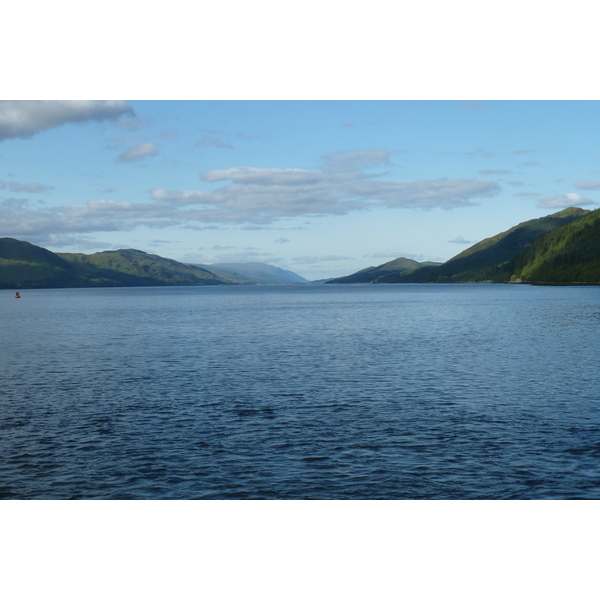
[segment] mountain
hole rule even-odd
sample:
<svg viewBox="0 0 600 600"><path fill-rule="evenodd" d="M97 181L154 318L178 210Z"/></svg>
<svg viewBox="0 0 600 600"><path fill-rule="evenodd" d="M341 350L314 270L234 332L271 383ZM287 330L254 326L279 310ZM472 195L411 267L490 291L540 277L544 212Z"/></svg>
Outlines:
<svg viewBox="0 0 600 600"><path fill-rule="evenodd" d="M210 285L232 283L203 268L190 266L176 261L133 249L123 249L119 250L99 252L91 255L63 253L56 254L67 261L76 272L88 277L97 284L102 285L144 286L167 285Z"/></svg>
<svg viewBox="0 0 600 600"><path fill-rule="evenodd" d="M225 278L233 282L242 284L269 283L308 283L308 281L294 272L263 263L257 262L250 262L246 263L220 263L208 265L198 265L221 277Z"/></svg>
<svg viewBox="0 0 600 600"><path fill-rule="evenodd" d="M501 281L507 278L506 264L523 252L539 237L578 220L591 212L580 208L571 207L559 212L541 218L529 220L495 236L486 239L476 244L439 266L422 268L406 275L392 274L378 278L377 283L412 282L456 282Z"/></svg>
<svg viewBox="0 0 600 600"><path fill-rule="evenodd" d="M435 266L440 264L438 263L426 262L422 263L409 259L401 257L375 267L369 267L351 275L328 280L327 283L376 283L383 277L394 275L402 276L411 273L416 270L426 266Z"/></svg>
<svg viewBox="0 0 600 600"><path fill-rule="evenodd" d="M29 243L10 238L0 238L0 288L14 288L75 287L85 284L83 280L73 273L68 262L48 250Z"/></svg>
<svg viewBox="0 0 600 600"><path fill-rule="evenodd" d="M204 285L229 284L232 283L202 268L188 266L181 263L137 250L122 250L101 252L90 255L63 253L54 253L30 243L9 238L0 238L0 288L59 288L84 287L141 286L186 285Z"/></svg>
<svg viewBox="0 0 600 600"><path fill-rule="evenodd" d="M569 208L554 214L522 223L504 232L478 243L441 265L433 265L400 258L376 267L370 267L350 276L328 280L332 283L372 282L381 283L412 282L517 282L559 284L600 284L600 210L590 211L577 208ZM308 283L305 279L292 272L261 263L222 263L207 266L189 265L134 249L100 252L90 255L53 252L26 242L10 238L0 238L0 288L52 288L130 286L210 285L242 283Z"/></svg>
<svg viewBox="0 0 600 600"><path fill-rule="evenodd" d="M505 265L498 275L498 279L503 280L558 284L581 283L600 283L600 208L554 231L539 237L522 253Z"/></svg>

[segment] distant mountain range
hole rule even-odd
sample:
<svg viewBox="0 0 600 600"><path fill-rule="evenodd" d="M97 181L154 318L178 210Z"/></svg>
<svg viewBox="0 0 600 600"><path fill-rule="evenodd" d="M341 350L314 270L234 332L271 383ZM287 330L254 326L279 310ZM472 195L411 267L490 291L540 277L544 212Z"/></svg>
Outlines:
<svg viewBox="0 0 600 600"><path fill-rule="evenodd" d="M478 243L444 263L421 263L405 258L398 258L378 266L367 268L351 275L330 280L325 283L504 282L550 284L600 284L600 210L589 211L573 207L541 218L528 221ZM133 249L99 252L94 254L56 253L29 243L10 238L0 238L0 288L48 288L134 286L164 286L307 283L305 279L292 272L262 263L220 263L212 265L185 264Z"/></svg>
<svg viewBox="0 0 600 600"><path fill-rule="evenodd" d="M349 276L331 280L327 283L350 283L355 282L386 283L434 282L438 283L459 282L516 282L548 284L600 284L600 210L590 211L572 207L548 216L524 222L504 232L476 244L441 265L426 265L400 258L376 267L371 267Z"/></svg>
<svg viewBox="0 0 600 600"><path fill-rule="evenodd" d="M308 283L308 280L291 271L282 269L268 264L257 262L250 262L246 263L221 263L206 265L190 265L203 268L229 281L242 284L251 283Z"/></svg>
<svg viewBox="0 0 600 600"><path fill-rule="evenodd" d="M228 285L243 283L279 283L287 277L287 282L306 282L303 278L291 272L254 262L248 272L257 273L255 277L242 275L244 265L238 265L238 271L231 269L232 279L201 266L189 265L133 249L100 252L89 255L73 253L55 253L29 243L10 238L0 238L0 288L62 288L85 287L150 286Z"/></svg>

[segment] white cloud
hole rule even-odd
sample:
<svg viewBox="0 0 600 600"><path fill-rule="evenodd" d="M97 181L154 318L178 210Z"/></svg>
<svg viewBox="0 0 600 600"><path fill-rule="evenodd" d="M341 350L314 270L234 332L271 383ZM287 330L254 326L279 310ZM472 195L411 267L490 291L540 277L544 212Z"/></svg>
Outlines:
<svg viewBox="0 0 600 600"><path fill-rule="evenodd" d="M119 155L117 159L118 162L132 162L141 160L149 156L154 156L158 154L158 150L156 145L150 142L146 142L129 148Z"/></svg>
<svg viewBox="0 0 600 600"><path fill-rule="evenodd" d="M481 179L446 179L407 181L378 179L355 167L361 164L364 168L387 162L389 154L385 151L369 151L329 155L325 161L331 168L320 169L235 167L209 171L201 177L208 183L223 184L212 190L169 190L161 188L151 190L149 202L130 202L102 199L76 205L36 210L4 202L5 210L0 215L0 229L15 236L44 231L56 233L131 230L139 226L162 228L173 226L200 229L217 225L239 225L245 228L266 228L278 221L298 217L321 217L379 208L424 209L451 209L475 204L475 200L497 194L500 189L497 183ZM152 155L156 149L151 143L130 149L129 160ZM290 229L295 224L285 224L284 229Z"/></svg>
<svg viewBox="0 0 600 600"><path fill-rule="evenodd" d="M510 170L502 169L483 169L485 170L480 170L478 173L482 175L487 175L496 174L501 175L510 174L511 172Z"/></svg>
<svg viewBox="0 0 600 600"><path fill-rule="evenodd" d="M135 114L126 101L46 101L37 100L25 101L17 101L7 100L0 102L0 141L12 138L26 138L46 130L58 127L67 123L95 121L115 120L126 114L131 115Z"/></svg>
<svg viewBox="0 0 600 600"><path fill-rule="evenodd" d="M600 189L600 181L596 180L591 180L593 181L578 181L575 183L575 187L582 190L595 190Z"/></svg>
<svg viewBox="0 0 600 600"><path fill-rule="evenodd" d="M137 220L116 219L111 215L93 214L82 212L78 213L74 211L70 214L65 210L56 209L50 210L30 209L5 202L0 213L0 230L11 236L28 236L28 240L33 236L45 235L49 232L57 233L88 233L96 231L116 231L121 230L126 231L134 229L139 224Z"/></svg>
<svg viewBox="0 0 600 600"><path fill-rule="evenodd" d="M106 200L100 200L96 201L91 201L83 205L67 207L60 209L64 214L79 215L104 213L105 214L115 214L132 213L136 214L152 212L155 213L157 209L156 205L150 203L144 204L129 202Z"/></svg>
<svg viewBox="0 0 600 600"><path fill-rule="evenodd" d="M312 171L300 169L252 168L254 167L233 167L233 168L210 171L202 175L202 180L208 182L216 182L229 180L237 184L250 184L270 186L279 185L293 185L312 184L321 181L325 178L325 174L320 171Z"/></svg>
<svg viewBox="0 0 600 600"><path fill-rule="evenodd" d="M278 173L272 177L267 173L256 174L256 180L262 179L261 184L248 183L227 185L212 192L200 191L175 191L156 189L150 193L154 200L180 207L198 205L203 207L195 211L189 210L184 214L195 220L246 223L268 223L280 218L300 216L339 215L378 206L393 208L430 209L437 208L450 209L474 205L473 199L495 195L499 190L499 185L483 180L423 180L411 182L369 180L358 177L338 179L317 175L292 173ZM231 176L240 179L235 169ZM281 183L288 177L288 184ZM305 185L299 182L305 178ZM273 183L266 182L271 177Z"/></svg>
<svg viewBox="0 0 600 600"><path fill-rule="evenodd" d="M497 183L482 179L449 179L406 181L377 179L361 170L389 162L389 153L384 150L367 150L330 154L323 158L326 168L313 170L301 169L262 168L243 166L208 171L200 177L207 183L226 183L214 191L153 189L151 193L152 199L180 207L198 205L203 208L195 211L189 210L186 214L188 218L206 221L263 224L281 218L299 216L341 215L354 211L377 207L425 209L438 208L451 209L475 204L474 200L497 194L500 189Z"/></svg>
<svg viewBox="0 0 600 600"><path fill-rule="evenodd" d="M294 181L295 173L290 178L293 182L287 186L279 183L267 184L234 184L225 186L213 192L195 191L171 191L157 188L151 192L151 197L160 202L178 206L201 205L201 209L181 211L180 215L193 220L216 222L265 224L281 218L303 215L322 215L343 214L364 208L364 203L343 197L342 193L330 185L323 182L317 182L311 185L299 185Z"/></svg>
<svg viewBox="0 0 600 600"><path fill-rule="evenodd" d="M161 202L169 203L173 205L198 204L202 204L204 198L208 204L210 192L184 191L171 191L160 188L151 191L151 199Z"/></svg>
<svg viewBox="0 0 600 600"><path fill-rule="evenodd" d="M565 208L575 206L579 207L585 205L593 205L597 203L590 199L577 193L567 193L565 194L554 195L539 200L538 206L542 208Z"/></svg>
<svg viewBox="0 0 600 600"><path fill-rule="evenodd" d="M496 183L479 179L458 179L420 180L411 182L393 181L365 180L356 179L345 186L348 191L368 200L378 200L380 204L390 207L428 209L437 207L447 209L474 205L472 199L492 196L497 194L500 189Z"/></svg>

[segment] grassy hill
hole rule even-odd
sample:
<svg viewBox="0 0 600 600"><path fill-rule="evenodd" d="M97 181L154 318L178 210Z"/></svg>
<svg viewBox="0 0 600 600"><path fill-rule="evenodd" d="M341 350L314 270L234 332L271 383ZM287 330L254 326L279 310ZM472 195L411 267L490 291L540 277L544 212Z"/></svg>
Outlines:
<svg viewBox="0 0 600 600"><path fill-rule="evenodd" d="M521 280L527 282L564 284L573 283L600 283L600 210L596 210L556 230L539 237L522 253L507 264L498 274L497 280Z"/></svg>
<svg viewBox="0 0 600 600"><path fill-rule="evenodd" d="M5 289L40 288L100 287L121 286L204 285L226 284L231 283L204 269L185 265L181 263L137 250L122 250L98 253L90 255L62 253L54 253L30 243L9 238L0 238L0 287Z"/></svg>
<svg viewBox="0 0 600 600"><path fill-rule="evenodd" d="M428 266L434 266L438 264L429 262L422 263L409 259L401 257L378 266L366 268L351 275L337 278L327 281L327 283L375 283L385 276L404 275L411 273L416 270Z"/></svg>
<svg viewBox="0 0 600 600"><path fill-rule="evenodd" d="M88 278L95 285L151 286L162 285L210 285L232 283L200 267L185 265L176 261L133 249L122 250L101 252L89 255L81 254L59 253L57 255L67 261L77 273Z"/></svg>
<svg viewBox="0 0 600 600"><path fill-rule="evenodd" d="M51 287L76 287L85 283L79 276L72 271L68 262L48 250L29 243L10 238L0 238L0 288L28 288Z"/></svg>
<svg viewBox="0 0 600 600"><path fill-rule="evenodd" d="M407 275L392 274L378 279L378 282L454 282L499 281L506 277L506 264L523 252L540 236L554 231L581 218L590 212L579 208L572 207L544 217L527 221L495 236L483 240L438 267L425 267Z"/></svg>

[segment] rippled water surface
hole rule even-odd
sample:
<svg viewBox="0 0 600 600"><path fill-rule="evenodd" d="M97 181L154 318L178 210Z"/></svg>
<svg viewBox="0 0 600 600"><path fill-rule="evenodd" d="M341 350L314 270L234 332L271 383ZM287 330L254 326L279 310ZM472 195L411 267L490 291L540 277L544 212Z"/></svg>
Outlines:
<svg viewBox="0 0 600 600"><path fill-rule="evenodd" d="M8 291L0 292L0 498L11 499L460 499L600 498L600 393L599 380L600 287L557 287L406 284L402 285L268 286L70 290L24 290L19 301Z"/></svg>

